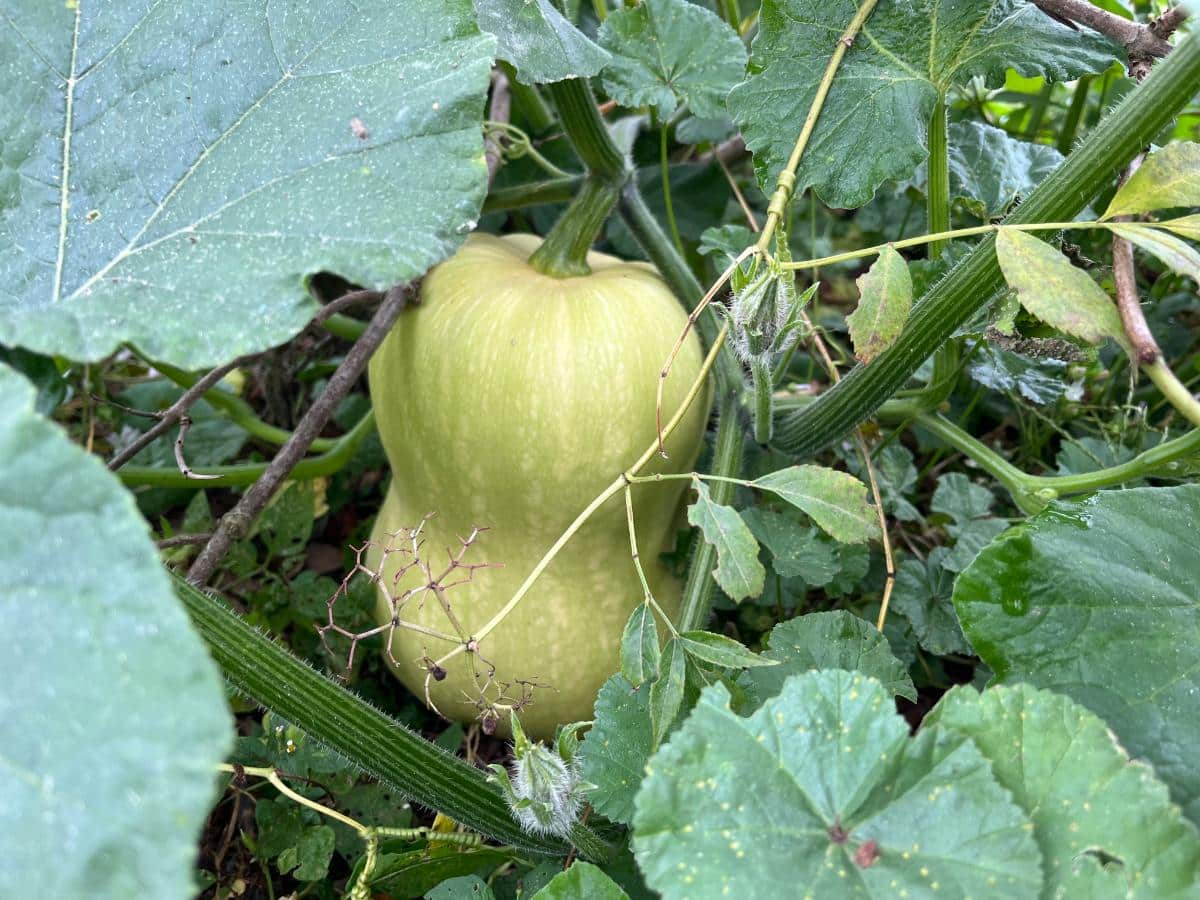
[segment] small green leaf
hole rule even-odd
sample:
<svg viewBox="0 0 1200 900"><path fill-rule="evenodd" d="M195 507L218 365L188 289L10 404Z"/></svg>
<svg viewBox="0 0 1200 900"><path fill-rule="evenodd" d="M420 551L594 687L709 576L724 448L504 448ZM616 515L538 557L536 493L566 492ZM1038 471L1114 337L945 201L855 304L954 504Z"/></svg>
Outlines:
<svg viewBox="0 0 1200 900"><path fill-rule="evenodd" d="M530 900L628 900L627 893L600 869L588 862L576 861L570 868L558 874L546 885L533 896Z"/></svg>
<svg viewBox="0 0 1200 900"><path fill-rule="evenodd" d="M732 712L724 684L704 689L692 714L647 763L647 775L636 798L633 849L648 885L669 900L708 900L733 896L750 900L808 895L821 898L949 897L1002 898L1036 896L1042 887L1040 856L1025 815L993 777L988 761L967 741L939 729L924 730L911 739L906 721L896 713L892 696L878 681L857 673L827 670L791 676L777 695L746 719Z"/></svg>
<svg viewBox="0 0 1200 900"><path fill-rule="evenodd" d="M744 75L747 51L737 33L711 11L683 0L644 0L638 5L619 8L607 17L599 33L600 44L614 55L603 75L604 85L610 96L626 107L653 106L662 120L668 118L680 104L686 104L694 115L707 119L725 115L725 97Z"/></svg>
<svg viewBox="0 0 1200 900"><path fill-rule="evenodd" d="M620 656L621 673L635 686L656 678L661 654L658 633L653 611L649 603L643 603L633 611L626 625L621 639Z"/></svg>
<svg viewBox="0 0 1200 900"><path fill-rule="evenodd" d="M997 257L1007 283L1018 292L1019 301L1030 313L1056 329L1094 345L1108 336L1125 346L1126 340L1116 307L1107 295L1086 272L1075 267L1060 253L1041 240L1011 228L1001 228L996 239Z"/></svg>
<svg viewBox="0 0 1200 900"><path fill-rule="evenodd" d="M692 483L697 493L697 501L688 508L688 522L701 529L706 540L716 548L719 562L713 576L721 587L735 602L762 593L766 573L758 558L759 547L745 522L733 508L719 504L712 500L708 485L697 479Z"/></svg>
<svg viewBox="0 0 1200 900"><path fill-rule="evenodd" d="M443 882L477 872L487 867L498 867L510 858L510 854L492 847L457 847L448 853L433 852L428 848L399 853L381 853L370 885L378 896L402 896L401 889L409 897L424 896ZM356 836L357 847L361 847L361 839Z"/></svg>
<svg viewBox="0 0 1200 900"><path fill-rule="evenodd" d="M609 53L598 46L563 16L551 0L474 0L479 27L482 31L495 35L497 42L496 57L514 65L522 82L528 85L555 82L574 77L588 77L598 74L611 59Z"/></svg>
<svg viewBox="0 0 1200 900"><path fill-rule="evenodd" d="M936 547L925 560L906 558L898 565L891 603L894 610L908 620L922 647L934 655L960 654L971 655L971 648L964 637L951 600L955 574L943 565L951 550L945 547Z"/></svg>
<svg viewBox="0 0 1200 900"><path fill-rule="evenodd" d="M917 693L904 665L893 655L887 640L870 623L844 610L811 613L777 624L767 637L768 649L763 655L782 663L777 668L745 671L737 683L746 690L755 708L781 692L787 677L809 671L821 669L841 669L860 672L879 680L890 693L916 701Z"/></svg>
<svg viewBox="0 0 1200 900"><path fill-rule="evenodd" d="M317 825L305 829L295 844L281 852L276 863L281 873L291 873L294 878L301 881L316 881L326 877L335 846L335 835L332 828L326 825Z"/></svg>
<svg viewBox="0 0 1200 900"><path fill-rule="evenodd" d="M1129 224L1122 224L1111 227L1114 232L1157 258L1175 273L1190 278L1200 287L1200 253L1189 244L1173 235L1147 225Z"/></svg>
<svg viewBox="0 0 1200 900"><path fill-rule="evenodd" d="M1158 223L1162 227L1172 231L1188 239L1200 241L1200 214L1193 214Z"/></svg>
<svg viewBox="0 0 1200 900"><path fill-rule="evenodd" d="M981 695L970 687L956 687L943 696L921 727L939 727L970 739L991 763L995 777L1034 821L1034 837L1042 851L1046 881L1041 895L1044 900L1060 897L1187 897L1200 883L1200 835L1169 800L1167 790L1145 763L1131 761L1103 720L1067 697L1022 684L989 688Z"/></svg>
<svg viewBox="0 0 1200 900"><path fill-rule="evenodd" d="M837 540L846 543L862 543L879 536L878 516L874 508L866 499L867 488L862 482L850 475L830 468L813 465L799 465L783 469L758 478L752 483L754 487L771 492L803 511L819 526Z"/></svg>
<svg viewBox="0 0 1200 900"><path fill-rule="evenodd" d="M495 896L490 886L477 875L471 874L452 878L442 882L425 895L426 900L495 900Z"/></svg>
<svg viewBox="0 0 1200 900"><path fill-rule="evenodd" d="M754 233L744 225L727 224L717 227L709 227L702 232L697 252L704 256L718 254L716 263L722 269L736 258L743 250L754 242Z"/></svg>
<svg viewBox="0 0 1200 900"><path fill-rule="evenodd" d="M1200 484L1175 487L1104 491L1080 502L1057 502L999 537L958 577L952 598L967 638L994 672L998 683L1024 682L1064 692L1103 718L1133 755L1149 760L1193 822L1200 821L1200 769L1196 767L1194 748L1200 744L1200 641L1200 566L1196 565L1196 523L1200 521Z"/></svg>
<svg viewBox="0 0 1200 900"><path fill-rule="evenodd" d="M682 705L686 674L686 655L679 639L671 639L665 648L666 664L658 678L651 684L649 702L653 746L657 746L667 734L674 722Z"/></svg>
<svg viewBox="0 0 1200 900"><path fill-rule="evenodd" d="M752 652L739 642L725 636L710 632L698 630L680 633L679 640L684 650L695 659L725 668L743 668L766 667L778 665L778 661L766 658Z"/></svg>
<svg viewBox="0 0 1200 900"><path fill-rule="evenodd" d="M857 280L860 296L857 308L846 319L856 356L863 364L868 363L891 345L902 331L912 304L912 283L905 260L891 245L883 247L878 258L868 271Z"/></svg>
<svg viewBox="0 0 1200 900"><path fill-rule="evenodd" d="M588 800L597 812L615 822L627 825L632 821L634 796L641 782L645 763L652 751L654 742L650 717L650 685L645 684L635 687L619 675L614 675L602 686L595 704L592 726L582 744L579 755L583 780L597 786L588 793Z"/></svg>
<svg viewBox="0 0 1200 900"><path fill-rule="evenodd" d="M1147 156L1139 168L1114 195L1103 217L1107 220L1117 216L1150 212L1166 208L1200 206L1200 144L1190 141L1176 141Z"/></svg>

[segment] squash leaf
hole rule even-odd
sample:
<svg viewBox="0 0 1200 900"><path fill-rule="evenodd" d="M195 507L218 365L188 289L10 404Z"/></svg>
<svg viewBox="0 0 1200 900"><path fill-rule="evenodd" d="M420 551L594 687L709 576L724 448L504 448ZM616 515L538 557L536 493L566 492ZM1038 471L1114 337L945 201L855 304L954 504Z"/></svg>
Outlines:
<svg viewBox="0 0 1200 900"><path fill-rule="evenodd" d="M877 681L859 673L825 670L795 675L755 713L745 719L730 710L730 694L722 684L705 688L692 714L648 762L646 778L635 800L633 851L649 886L668 899L797 897L799 888L812 897L881 898L901 895L994 898L1036 895L1042 885L1039 851L1027 827L1027 818L995 779L985 758L970 742L934 728L910 738L908 725L894 710L892 694Z"/></svg>
<svg viewBox="0 0 1200 900"><path fill-rule="evenodd" d="M0 692L0 721L6 723L2 759L6 777L0 796L0 828L4 861L0 868L0 897L191 898L195 843L213 799L217 766L233 742L221 677L179 605L133 498L101 462L70 442L65 434L33 411L34 389L22 378L0 364L0 612L14 629L0 666L0 677L10 688Z"/></svg>
<svg viewBox="0 0 1200 900"><path fill-rule="evenodd" d="M939 727L968 739L990 760L995 777L1034 823L1034 837L1042 851L1046 880L1041 895L1044 900L1060 897L1114 898L1187 896L1200 882L1200 835L1168 798L1167 790L1145 763L1131 761L1103 720L1070 698L1023 684L990 688L981 695L972 687L956 687L943 696L921 727Z"/></svg>
<svg viewBox="0 0 1200 900"><path fill-rule="evenodd" d="M579 753L583 780L597 786L588 793L588 800L597 812L615 822L628 825L632 821L634 796L641 782L645 763L653 751L654 743L649 706L650 686L646 684L635 687L620 675L614 675L602 686L595 704L592 727L581 745Z"/></svg>
<svg viewBox="0 0 1200 900"><path fill-rule="evenodd" d="M514 65L521 81L528 85L555 82L574 77L587 77L597 75L611 60L610 54L591 40L570 22L550 0L473 0L480 29L495 36L497 40L496 57Z"/></svg>
<svg viewBox="0 0 1200 900"><path fill-rule="evenodd" d="M960 3L955 0L915 0L905 3L880 3L843 59L796 175L795 197L811 186L829 207L863 206L884 181L908 179L927 155L926 132L938 95L978 77L988 88L1003 85L1006 68L1061 81L1106 69L1113 59L1113 46L1091 31L1068 29L1023 0ZM791 151L836 43L858 7L856 0L765 0L749 64L750 77L731 92L727 105L754 155L761 185L768 194Z"/></svg>
<svg viewBox="0 0 1200 900"><path fill-rule="evenodd" d="M695 116L714 119L725 115L725 95L743 78L747 53L739 36L723 20L707 9L684 0L643 0L641 4L617 9L607 17L599 33L599 42L614 55L603 76L604 87L611 97L626 107L653 106L662 120L671 116L680 104L686 104Z"/></svg>
<svg viewBox="0 0 1200 900"><path fill-rule="evenodd" d="M127 341L158 359L191 369L272 347L297 334L316 309L305 288L307 277L326 269L366 287L382 288L417 277L454 252L477 220L486 185L480 125L495 41L477 30L469 0L398 4L385 0L307 4L215 4L198 0L109 4L20 1L5 5L6 28L0 29L0 78L6 86L0 117L8 176L0 179L0 285L0 342L79 360L97 360Z"/></svg>
<svg viewBox="0 0 1200 900"><path fill-rule="evenodd" d="M1102 492L1079 502L1058 502L1001 535L958 577L952 597L966 636L1000 683L1026 682L1067 694L1104 719L1131 754L1149 760L1192 822L1200 821L1200 774L1193 750L1200 742L1200 643L1191 638L1200 631L1200 566L1196 566L1196 522L1200 520L1200 485Z"/></svg>
<svg viewBox="0 0 1200 900"><path fill-rule="evenodd" d="M629 900L627 893L598 867L583 861L577 861L566 870L559 873L546 885L532 896L531 900Z"/></svg>

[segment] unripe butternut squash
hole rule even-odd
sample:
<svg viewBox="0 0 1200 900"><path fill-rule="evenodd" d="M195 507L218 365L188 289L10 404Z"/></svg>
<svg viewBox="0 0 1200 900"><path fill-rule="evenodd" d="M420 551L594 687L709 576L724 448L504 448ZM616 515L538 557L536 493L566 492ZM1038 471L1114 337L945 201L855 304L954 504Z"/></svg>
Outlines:
<svg viewBox="0 0 1200 900"><path fill-rule="evenodd" d="M374 527L369 564L378 567L390 534L416 526L428 514L422 552L436 574L475 527L488 528L463 562L495 564L444 594L464 631L470 636L511 599L521 583L571 521L654 441L657 376L687 318L652 267L590 252L591 275L553 278L532 269L526 260L541 242L535 237L473 234L458 253L424 278L419 305L405 313L369 363L370 390L393 478ZM491 665L498 683L514 683L508 696L520 697L522 680L533 683L533 703L521 709L521 721L532 737L549 738L559 723L590 718L598 687L617 669L621 629L644 595L631 559L624 500L619 492L589 519L510 614L479 643L473 674L467 653L448 661L444 679L429 681L431 698L444 715L465 721L477 718ZM634 486L639 553L656 600L672 616L678 608L680 587L657 557L673 541L686 480ZM454 645L401 627L393 633L394 672L418 697L424 697L427 669L421 659L441 657ZM668 460L656 458L644 473L689 471L702 446L709 402L701 393L667 443ZM691 335L675 362L664 395L664 418L675 411L703 365L700 343ZM415 568L393 583L405 555L391 552L385 562L376 611L381 624L392 618L392 596L425 582ZM436 597L428 593L406 601L398 617L444 633L453 631Z"/></svg>

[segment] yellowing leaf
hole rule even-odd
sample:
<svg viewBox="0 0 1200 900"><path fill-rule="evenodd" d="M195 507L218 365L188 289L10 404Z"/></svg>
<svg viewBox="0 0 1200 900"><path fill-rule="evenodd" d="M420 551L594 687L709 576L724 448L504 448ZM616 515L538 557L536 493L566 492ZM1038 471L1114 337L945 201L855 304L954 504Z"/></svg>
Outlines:
<svg viewBox="0 0 1200 900"><path fill-rule="evenodd" d="M1011 228L1001 228L997 236L996 250L1000 266L1008 284L1017 291L1020 302L1030 313L1060 331L1094 344L1110 336L1125 346L1126 340L1116 307L1105 292L1082 270L1075 267L1060 253L1041 240Z"/></svg>
<svg viewBox="0 0 1200 900"><path fill-rule="evenodd" d="M1147 157L1141 166L1115 194L1103 218L1141 213L1172 207L1200 206L1200 144L1181 140L1168 145L1159 151Z"/></svg>
<svg viewBox="0 0 1200 900"><path fill-rule="evenodd" d="M912 303L912 283L905 259L894 249L888 245L881 252L877 260L866 273L857 280L860 293L858 307L846 320L857 358L864 363L868 363L889 347L901 333Z"/></svg>
<svg viewBox="0 0 1200 900"><path fill-rule="evenodd" d="M1175 233L1187 238L1200 241L1200 213L1177 218L1160 223L1162 227L1166 228Z"/></svg>
<svg viewBox="0 0 1200 900"><path fill-rule="evenodd" d="M1200 252L1174 235L1146 225L1124 224L1113 227L1113 231L1132 243L1155 256L1173 271L1191 279L1200 285Z"/></svg>

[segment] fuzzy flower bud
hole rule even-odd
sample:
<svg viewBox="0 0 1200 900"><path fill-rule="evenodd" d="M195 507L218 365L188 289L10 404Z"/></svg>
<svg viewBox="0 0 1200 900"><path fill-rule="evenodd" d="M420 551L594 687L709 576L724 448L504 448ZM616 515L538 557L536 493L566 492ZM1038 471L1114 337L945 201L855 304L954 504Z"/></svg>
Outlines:
<svg viewBox="0 0 1200 900"><path fill-rule="evenodd" d="M511 717L514 740L514 758L509 771L496 764L489 766L493 774L489 776L489 781L499 784L517 823L528 833L566 837L577 820L584 801L583 794L591 786L582 782L576 755L579 742L576 733L587 723L579 723L561 728L554 750L527 738L515 713Z"/></svg>

